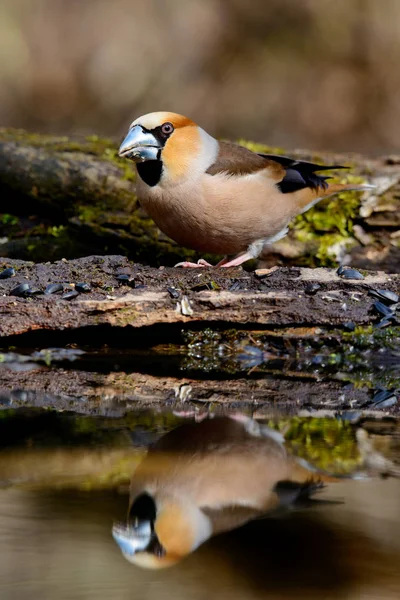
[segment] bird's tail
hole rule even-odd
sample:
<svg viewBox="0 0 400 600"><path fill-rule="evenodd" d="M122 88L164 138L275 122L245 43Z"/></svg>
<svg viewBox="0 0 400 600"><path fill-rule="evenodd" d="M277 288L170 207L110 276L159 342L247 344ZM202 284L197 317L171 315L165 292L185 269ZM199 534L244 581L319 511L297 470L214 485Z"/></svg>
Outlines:
<svg viewBox="0 0 400 600"><path fill-rule="evenodd" d="M374 185L363 183L329 183L326 181L327 177L321 178L319 179L324 179L324 184L311 188L309 187L298 191L295 197L295 201L299 210L297 214L302 214L325 198L341 192L350 191L366 191L375 189Z"/></svg>
<svg viewBox="0 0 400 600"><path fill-rule="evenodd" d="M363 183L347 183L343 184L339 183L332 183L327 186L323 191L320 187L318 192L322 192L320 196L321 198L329 196L338 193L348 191L364 191L376 189L374 185Z"/></svg>

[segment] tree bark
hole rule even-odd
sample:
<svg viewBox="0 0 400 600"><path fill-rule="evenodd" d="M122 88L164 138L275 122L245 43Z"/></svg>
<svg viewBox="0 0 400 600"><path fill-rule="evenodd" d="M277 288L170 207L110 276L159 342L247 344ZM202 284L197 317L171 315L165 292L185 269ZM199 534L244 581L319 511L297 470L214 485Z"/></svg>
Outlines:
<svg viewBox="0 0 400 600"><path fill-rule="evenodd" d="M117 157L117 145L112 141L91 137L81 140L36 135L17 130L0 130L0 187L1 199L0 230L0 255L16 258L39 260L67 258L86 255L118 252L151 265L172 264L184 256L193 258L195 253L179 247L163 235L139 207L135 194L133 165ZM351 174L378 185L376 192L356 196L347 194L334 202L328 200L296 221L288 238L275 245L265 264L296 264L306 266L331 265L339 258L351 261L354 266L400 272L400 157L365 158L361 156L321 154L317 156L307 151L286 151L296 157L324 163L352 165ZM270 148L259 146L258 150L271 151Z"/></svg>

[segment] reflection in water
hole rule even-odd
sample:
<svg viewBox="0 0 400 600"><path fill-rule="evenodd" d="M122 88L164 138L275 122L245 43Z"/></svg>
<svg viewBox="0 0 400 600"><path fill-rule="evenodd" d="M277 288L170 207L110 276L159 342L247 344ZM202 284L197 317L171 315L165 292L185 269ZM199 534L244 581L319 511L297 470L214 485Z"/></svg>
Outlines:
<svg viewBox="0 0 400 600"><path fill-rule="evenodd" d="M220 530L231 529L209 539L170 569L150 570L134 567L123 559L110 534L112 522L126 516L128 497L116 492L81 492L50 489L46 481L47 491L31 491L12 486L0 491L0 600L107 599L202 599L207 596L223 599L342 598L355 599L398 599L400 595L400 479L343 479L336 483L329 483L318 497L324 500L341 500L341 503L318 503L304 509L279 513L277 518L262 518L239 525L260 511L293 500L292 489L287 486L274 491L275 482L292 478L303 480L308 473L287 456L278 438L253 421L238 422L231 419L213 419L199 424L189 423L160 439L137 468L131 485L131 504L145 487L148 493L165 488L160 497L169 502L171 494L178 505L194 489L196 498L235 506L231 511L205 511L213 526ZM251 510L243 514L243 499L248 503L251 498ZM151 507L146 500L141 509L149 511ZM81 461L85 462L87 449L83 447ZM178 518L170 525L177 528ZM132 470L138 462L133 457ZM31 463L33 480L35 466Z"/></svg>
<svg viewBox="0 0 400 600"><path fill-rule="evenodd" d="M130 492L128 524L114 525L113 534L125 557L132 562L145 567L157 568L174 565L215 534L233 529L272 510L306 499L319 488L319 478L314 477L287 453L281 434L244 416L210 419L180 426L163 436L150 450L133 475Z"/></svg>
<svg viewBox="0 0 400 600"><path fill-rule="evenodd" d="M400 556L399 514L400 482L396 480L350 481L339 485L333 492L344 500L344 504L325 506L322 510L303 513L296 512L287 518L255 521L243 527L211 539L174 568L157 571L135 568L122 558L110 535L111 520L122 513L126 498L104 493L77 494L58 493L48 494L8 490L0 493L0 596L2 600L76 600L92 598L98 600L143 598L151 600L220 598L225 599L294 598L307 600L311 598L389 599L398 600L400 592L400 577L398 571Z"/></svg>

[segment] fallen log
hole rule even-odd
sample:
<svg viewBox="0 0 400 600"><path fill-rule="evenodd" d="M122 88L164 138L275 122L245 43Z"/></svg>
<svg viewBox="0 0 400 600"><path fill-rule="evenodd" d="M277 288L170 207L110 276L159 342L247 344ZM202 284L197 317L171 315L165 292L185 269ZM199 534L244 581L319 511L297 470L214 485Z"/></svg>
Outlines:
<svg viewBox="0 0 400 600"><path fill-rule="evenodd" d="M367 292L374 288L387 288L399 293L400 275L388 275L382 272L365 274L362 279L344 279L331 269L283 268L271 271L266 275L246 272L239 268L212 270L151 268L132 263L122 256L104 256L37 264L0 258L0 268L15 268L16 276L0 280L0 336L4 338L35 332L67 332L89 327L140 328L170 324L188 327L213 323L220 326L261 326L273 329L291 326L338 327L350 322L356 325L368 326L378 321L378 314L372 311L373 299ZM91 290L87 293L67 294L80 282L86 283ZM61 283L59 293L44 294L46 287L55 283ZM25 283L28 289L19 293L19 286Z"/></svg>
<svg viewBox="0 0 400 600"><path fill-rule="evenodd" d="M159 231L138 205L134 185L135 176L132 164L118 157L116 143L93 136L79 140L33 134L17 130L0 130L0 192L1 196L0 231L0 255L15 258L41 260L117 252L152 265L173 264L183 257L194 258L194 252L179 248ZM371 181L377 185L376 192L361 194L350 192L328 200L298 218L294 223L289 237L276 244L266 259L266 264L331 265L338 260L350 260L355 266L397 272L400 268L400 159L396 157L369 158L353 155L314 154L308 151L286 151L289 155L308 160L351 165L350 178ZM249 143L257 151L273 152L278 150Z"/></svg>

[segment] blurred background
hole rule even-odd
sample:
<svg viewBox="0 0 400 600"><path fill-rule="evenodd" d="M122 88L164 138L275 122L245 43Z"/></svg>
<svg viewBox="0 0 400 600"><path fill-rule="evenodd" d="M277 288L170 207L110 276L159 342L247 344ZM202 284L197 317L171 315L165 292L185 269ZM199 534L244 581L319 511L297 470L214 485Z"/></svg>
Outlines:
<svg viewBox="0 0 400 600"><path fill-rule="evenodd" d="M169 110L186 114L214 134L231 138L247 138L278 146L365 152L374 154L395 152L400 150L400 0L388 0L230 0L0 0L0 125L61 134L98 134L120 138L133 118L150 111Z"/></svg>

